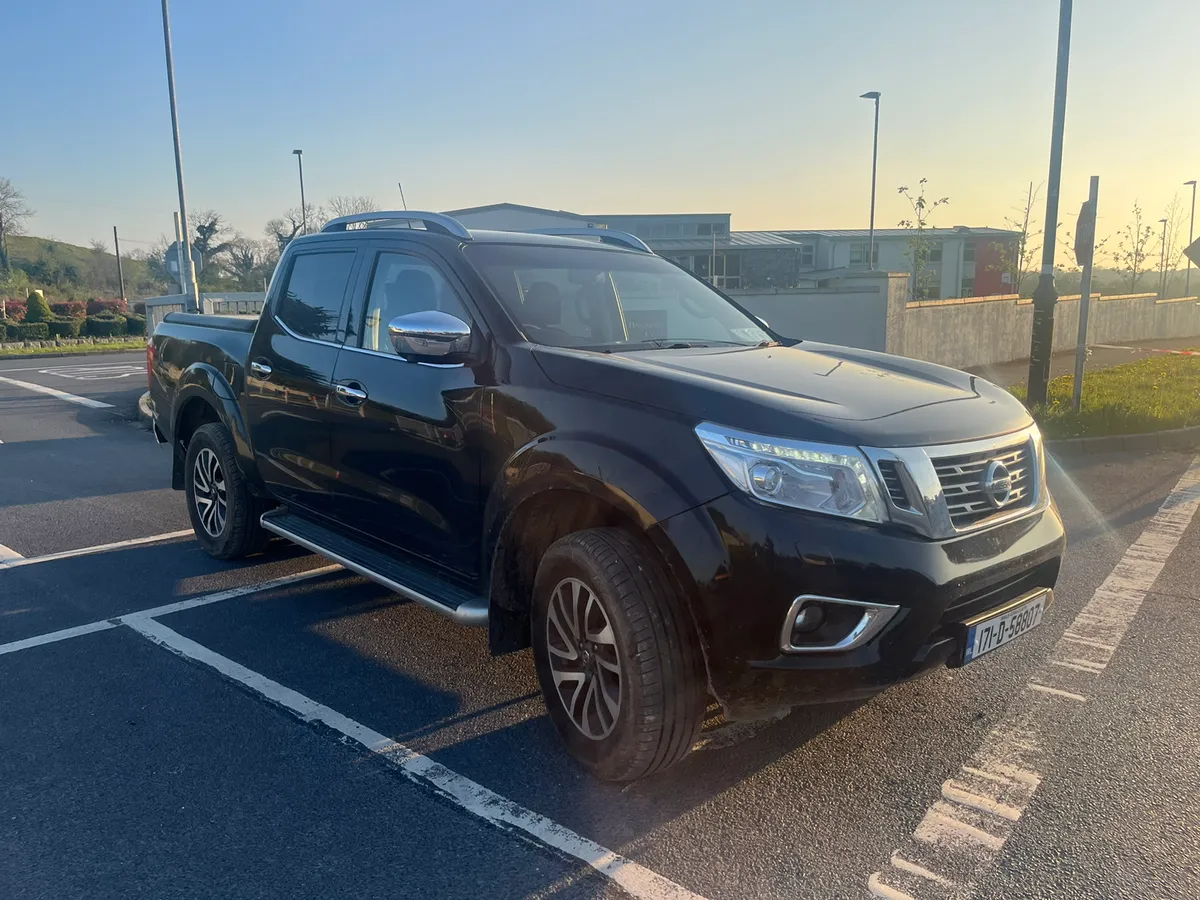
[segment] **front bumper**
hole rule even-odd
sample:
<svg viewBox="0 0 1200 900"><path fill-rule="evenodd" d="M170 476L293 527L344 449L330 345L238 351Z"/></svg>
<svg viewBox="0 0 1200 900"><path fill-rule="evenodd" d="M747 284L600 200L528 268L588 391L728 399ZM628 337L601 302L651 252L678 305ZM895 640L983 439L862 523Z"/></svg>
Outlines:
<svg viewBox="0 0 1200 900"><path fill-rule="evenodd" d="M866 525L767 506L741 494L730 494L658 524L663 538L674 546L696 587L692 605L705 650L711 688L730 718L755 718L790 706L863 698L957 658L964 635L963 621L1038 588L1055 586L1066 537L1056 506L983 531L941 541L928 540L901 529ZM878 636L863 646L843 652L796 654L780 652L780 629L796 597L804 594L897 605L900 609Z"/></svg>

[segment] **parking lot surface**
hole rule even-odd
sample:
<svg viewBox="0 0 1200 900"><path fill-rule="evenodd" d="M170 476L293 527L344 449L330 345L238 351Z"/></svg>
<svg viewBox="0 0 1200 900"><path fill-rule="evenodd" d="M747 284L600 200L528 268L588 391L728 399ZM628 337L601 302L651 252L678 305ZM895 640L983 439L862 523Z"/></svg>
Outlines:
<svg viewBox="0 0 1200 900"><path fill-rule="evenodd" d="M140 355L0 362L0 638L0 897L527 897L890 898L1197 897L1200 890L1200 730L1193 710L1200 691L1200 522L1200 463L1184 453L1116 454L1052 465L1052 485L1068 527L1070 551L1044 625L962 670L943 669L865 702L806 708L769 723L729 724L714 716L690 758L658 776L625 787L594 782L566 757L547 719L528 652L491 659L483 631L466 629L281 541L241 564L214 562L190 540L183 496L170 490L170 457L136 421L135 405L145 381Z"/></svg>

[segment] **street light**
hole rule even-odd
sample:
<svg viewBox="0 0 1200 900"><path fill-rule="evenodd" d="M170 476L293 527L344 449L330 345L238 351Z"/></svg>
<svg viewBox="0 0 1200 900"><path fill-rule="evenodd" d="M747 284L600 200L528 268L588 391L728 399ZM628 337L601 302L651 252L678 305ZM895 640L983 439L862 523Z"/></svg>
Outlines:
<svg viewBox="0 0 1200 900"><path fill-rule="evenodd" d="M1159 300L1164 299L1166 283L1165 274L1165 237L1168 219L1164 218L1159 220L1162 225L1162 235L1160 239L1160 245L1161 249L1160 258L1160 273Z"/></svg>
<svg viewBox="0 0 1200 900"><path fill-rule="evenodd" d="M1189 248L1194 241L1194 229L1197 180L1191 180L1184 183L1184 186L1192 186L1192 197L1191 214L1189 228ZM1190 296L1190 278L1191 258L1187 256L1187 266L1185 278L1185 296Z"/></svg>
<svg viewBox="0 0 1200 900"><path fill-rule="evenodd" d="M305 200L303 174L302 155L303 151L300 149L294 149L293 154L297 156L299 172L299 179L301 200L302 222L303 233L307 235L307 213Z"/></svg>
<svg viewBox="0 0 1200 900"><path fill-rule="evenodd" d="M168 7L168 0L162 0L161 5L163 25L165 54L172 125L181 228L180 252L181 260L181 268L180 275L183 292L187 297L186 304L190 311L200 312L200 301L199 292L192 263L189 228L186 205L183 169L174 78L173 60Z"/></svg>
<svg viewBox="0 0 1200 900"><path fill-rule="evenodd" d="M874 101L874 133L872 167L870 212L869 229L869 268L874 271L875 265L875 215L877 172L879 126L879 113L881 92L871 91L860 95L860 99L868 99Z"/></svg>

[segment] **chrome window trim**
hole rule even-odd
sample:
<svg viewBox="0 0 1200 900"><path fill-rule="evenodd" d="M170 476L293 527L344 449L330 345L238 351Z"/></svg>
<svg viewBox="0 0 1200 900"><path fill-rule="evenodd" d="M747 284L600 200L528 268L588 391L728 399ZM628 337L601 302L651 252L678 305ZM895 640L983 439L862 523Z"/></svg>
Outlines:
<svg viewBox="0 0 1200 900"><path fill-rule="evenodd" d="M867 643L880 633L900 610L899 605L842 599L818 595L805 594L796 597L790 606L783 625L780 643L781 652L789 654L841 652L855 649ZM859 621L843 639L831 644L797 646L791 643L791 636L794 622L802 606L811 601L860 608L863 613Z"/></svg>
<svg viewBox="0 0 1200 900"><path fill-rule="evenodd" d="M342 350L388 358L410 365L414 364L430 368L447 369L460 368L464 367L466 363L436 363L420 361L415 363L407 360L395 353L389 353L366 348L352 346L348 343L342 346Z"/></svg>
<svg viewBox="0 0 1200 900"><path fill-rule="evenodd" d="M884 459L895 461L913 505L912 509L898 508L885 490L884 499L892 522L934 539L944 539L980 532L1045 510L1049 504L1049 495L1045 485L1045 455L1041 434L1035 424L1014 432L982 440L931 445L919 447L883 448L861 448L870 461L879 480L883 483L879 462ZM1031 488L1032 502L960 528L954 525L934 461L942 458L997 451L1014 447L1023 443L1027 444L1032 458Z"/></svg>
<svg viewBox="0 0 1200 900"><path fill-rule="evenodd" d="M291 337L301 341L315 344L337 348L341 345L335 340L324 340L300 335L287 326L279 316L278 313L273 313L272 317L278 326L281 328Z"/></svg>

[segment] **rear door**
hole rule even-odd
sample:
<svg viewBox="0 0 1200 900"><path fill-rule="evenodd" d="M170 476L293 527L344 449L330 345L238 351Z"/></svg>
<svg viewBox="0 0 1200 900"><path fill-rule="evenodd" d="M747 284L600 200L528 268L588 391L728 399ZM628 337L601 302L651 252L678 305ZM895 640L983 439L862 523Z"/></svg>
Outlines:
<svg viewBox="0 0 1200 900"><path fill-rule="evenodd" d="M289 256L283 276L277 279L252 342L246 372L246 413L259 473L272 492L286 503L324 514L328 513L331 478L329 416L331 382L344 330L342 315L359 253L343 241L309 244Z"/></svg>
<svg viewBox="0 0 1200 900"><path fill-rule="evenodd" d="M467 305L465 290L444 264L411 245L389 242L375 246L363 264L359 290L349 312L346 344L336 363L330 413L335 515L345 526L463 573L477 573L481 526L480 451L472 438L479 424L479 367L408 362L396 354L387 336L387 324L398 315L434 309L453 314L478 330L480 322Z"/></svg>

